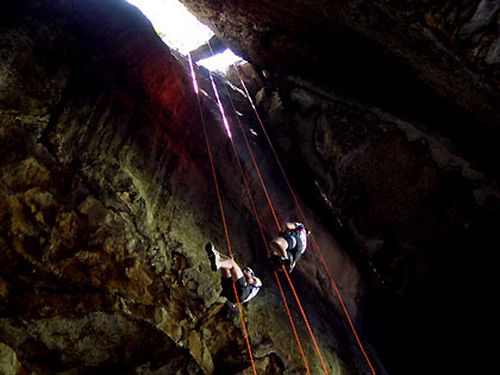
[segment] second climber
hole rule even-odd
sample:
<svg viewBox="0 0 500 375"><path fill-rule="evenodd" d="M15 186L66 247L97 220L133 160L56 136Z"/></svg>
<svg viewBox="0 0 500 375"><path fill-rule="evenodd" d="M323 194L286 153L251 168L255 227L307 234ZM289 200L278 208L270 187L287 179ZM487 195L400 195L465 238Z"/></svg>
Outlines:
<svg viewBox="0 0 500 375"><path fill-rule="evenodd" d="M286 222L284 225L284 230L276 237L271 241L270 246L271 252L270 256L274 267L279 271L284 266L289 273L293 270L297 262L305 252L308 246L307 238L310 233L303 223L297 222Z"/></svg>
<svg viewBox="0 0 500 375"><path fill-rule="evenodd" d="M238 299L240 303L246 303L255 297L262 286L262 281L258 278L250 267L241 268L232 257L225 257L216 250L211 242L208 242L205 246L211 265L212 270L215 271L219 270L221 275L221 282L222 290L221 295L227 298L233 304L237 302L235 295L235 291L233 287L233 281L235 287Z"/></svg>

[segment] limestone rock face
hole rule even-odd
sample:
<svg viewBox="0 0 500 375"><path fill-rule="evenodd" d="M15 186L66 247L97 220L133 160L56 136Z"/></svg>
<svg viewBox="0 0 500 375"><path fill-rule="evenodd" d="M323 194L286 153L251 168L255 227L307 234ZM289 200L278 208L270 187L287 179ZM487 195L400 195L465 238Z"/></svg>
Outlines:
<svg viewBox="0 0 500 375"><path fill-rule="evenodd" d="M448 140L377 109L346 101L343 97L325 94L312 87L288 86L289 90L267 91L260 96L263 112L270 115L269 122L273 124L272 132L288 168L296 168L301 171L294 182L301 187L303 195L334 224L338 221L336 238L347 248L364 276L371 281L371 291L366 293L360 305L371 339L378 344L389 370L420 373L423 367L408 369L406 364L415 360L412 353L425 353L426 359L421 366L432 367L431 373L444 371L440 364L441 358L451 358L459 352L474 359L491 352L487 343L481 344L481 333L495 317L485 309L475 310L475 304L465 300L466 290L489 306L488 294L494 292L493 282L498 256L491 246L499 243L499 183L475 168L472 162L455 153ZM466 361L459 366L475 366L475 361ZM468 346L470 340L480 341L474 347ZM470 318L479 323L470 326Z"/></svg>
<svg viewBox="0 0 500 375"><path fill-rule="evenodd" d="M16 353L14 352L12 348L7 345L0 343L0 369L2 374L9 375L14 375L21 371L21 366L17 359Z"/></svg>
<svg viewBox="0 0 500 375"><path fill-rule="evenodd" d="M196 290L198 283L173 277L170 269L188 268L181 249L167 258L167 249L182 247L172 234L172 210L180 209L184 202L202 202L187 190L183 197L167 193L206 174L195 164L186 147L198 148L198 140L188 142L189 132L179 134L170 122L189 129L194 120L187 105L192 98L184 71L178 67L142 16L128 5L115 2L100 4L92 2L20 2L2 14L2 60L1 197L2 317L0 327L2 340L9 344L29 369L42 373L72 370L79 372L130 369L139 366L150 368L186 368L189 373L212 372L213 363L203 344L188 344L189 329L179 322L193 313L188 305L204 306L203 299L214 297L195 294L186 300L183 284L191 282L191 291ZM167 180L183 167L193 172L180 178L177 187ZM201 236L193 242L190 246L201 246ZM185 220L195 220L186 213ZM176 308L176 301L186 301ZM173 358L170 365L165 355Z"/></svg>
<svg viewBox="0 0 500 375"><path fill-rule="evenodd" d="M488 370L493 354L484 337L494 320L489 295L495 293L493 276L497 271L500 222L498 181L500 165L497 143L500 133L500 113L498 48L500 8L497 1L441 1L435 2L383 1L307 1L269 2L182 0L184 4L215 31L217 37L250 62L266 79L256 98L278 152L289 170L293 170L294 184L301 187L300 194L323 218L370 285L360 304L367 330L388 370L397 373L438 373Z"/></svg>
<svg viewBox="0 0 500 375"><path fill-rule="evenodd" d="M220 297L219 275L211 271L203 246L210 239L221 252L228 253L213 176L217 181L235 260L255 269L265 284L258 296L242 309L258 374L288 374L323 373L322 359L330 374L372 374L344 311L344 306L376 373L488 373L494 354L484 337L496 319L491 303L498 261L500 210L498 138L498 4L493 1L430 2L372 1L337 2L183 1L214 29L219 39L251 61L239 68L266 128L261 129L233 68L226 76L232 83L226 87L223 77L214 76L233 134L227 138L207 70L196 68L202 108L193 92L188 63L162 43L142 13L122 0L25 0L7 3L0 14L0 371L7 373L253 374L239 313ZM318 247L311 246L290 276L302 305L300 309L284 274L278 274L306 359L304 364L263 243L276 235L280 221L301 219L301 206ZM277 153L297 196L292 196L272 153ZM320 359L300 311L303 307L320 352Z"/></svg>
<svg viewBox="0 0 500 375"><path fill-rule="evenodd" d="M368 1L318 1L296 0L287 2L204 0L181 0L201 20L212 28L219 38L248 60L264 69L303 76L322 84L335 84L369 98L377 98L387 105L383 97L399 103L415 98L408 86L413 86L418 81L436 91L447 99L472 112L490 125L498 127L499 120L498 109L499 99L498 49L500 38L498 24L500 6L494 0L470 1Z"/></svg>
<svg viewBox="0 0 500 375"><path fill-rule="evenodd" d="M185 61L177 60L155 34L152 27L137 9L120 0L96 1L23 1L7 4L0 17L0 321L1 369L11 373L86 373L227 374L252 372L239 315L220 298L219 274L211 272L203 245L210 240L227 253L200 115ZM258 373L303 373L305 367L296 343L248 201L242 199L243 184L228 139L214 114L215 104L205 72L199 71L201 86L212 98L202 98L202 109L213 154L235 256L242 265L251 264L266 284L257 299L242 309ZM339 301L320 271L318 256L308 254L294 272L293 278L328 370L335 373L363 373L369 370L338 307ZM329 266L339 271L338 281L354 320L357 316L357 303L364 285L353 262L338 246L330 249ZM322 367L289 286L285 291L311 372L321 371ZM271 182L270 190L278 201L280 220L294 219L293 209L278 183ZM257 205L268 238L277 233L263 197L259 192ZM327 246L336 242L317 216L310 217L317 225L318 238ZM365 343L373 362L382 369L370 344ZM269 167L262 172L266 180L274 171ZM256 176L251 178L252 190L258 187ZM235 145L239 151L243 142L239 135ZM235 95L235 104L242 103L243 97ZM250 163L247 156L243 160L245 171ZM226 106L229 95L221 91ZM248 103L241 111L249 113Z"/></svg>

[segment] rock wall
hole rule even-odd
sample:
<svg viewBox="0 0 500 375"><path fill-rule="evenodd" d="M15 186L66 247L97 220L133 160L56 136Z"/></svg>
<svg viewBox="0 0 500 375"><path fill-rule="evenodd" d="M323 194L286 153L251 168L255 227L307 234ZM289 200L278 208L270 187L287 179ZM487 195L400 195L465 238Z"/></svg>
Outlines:
<svg viewBox="0 0 500 375"><path fill-rule="evenodd" d="M0 226L0 368L7 373L146 373L169 374L252 373L239 317L221 299L218 275L210 271L203 246L209 238L222 250L225 242L198 110L185 61L178 61L155 34L151 26L138 10L123 1L39 1L8 2L0 16ZM304 369L249 206L241 197L243 188L230 144L214 114L214 100L205 77L200 84L211 97L202 100L226 212L237 260L253 266L265 282L265 289L244 311L258 373L304 373ZM317 256L308 254L292 275L329 371L341 374L370 372L338 307L338 300L321 272ZM329 266L336 271L345 301L355 320L364 284L353 262L336 244L326 225L306 206L320 241L330 248ZM285 292L313 374L321 370L321 365L289 288ZM276 167L266 166L266 156L260 155L265 179L270 179L270 191L278 202L280 219L294 219L294 209L277 181L271 179ZM268 237L276 233L261 194L255 193ZM365 344L375 366L384 372L371 345ZM252 185L257 192L257 178L252 177ZM248 105L240 110L249 113Z"/></svg>
<svg viewBox="0 0 500 375"><path fill-rule="evenodd" d="M261 74L264 88L256 95L269 131L288 170L293 170L294 182L302 196L315 211L354 261L369 286L360 304L367 330L389 372L405 373L489 372L494 355L486 337L491 325L496 326L490 295L494 293L494 278L500 227L498 174L500 163L496 141L499 135L498 46L499 6L493 1L392 2L388 1L312 2L222 1L182 0L200 19L212 27L218 38L251 62Z"/></svg>
<svg viewBox="0 0 500 375"><path fill-rule="evenodd" d="M196 141L166 124L188 125L194 122L186 105L191 98L183 71L173 66L167 73L163 68L174 64L167 50L153 37L150 27L139 13L115 1L101 7L96 3L68 3L24 2L13 6L2 18L3 59L2 64L2 286L5 291L2 303L2 340L11 346L28 368L41 373L75 369L81 373L92 371L119 371L141 366L190 368L193 373L212 370L213 365L198 337L191 334L192 329L176 324L191 312L188 304L201 304L199 298L185 301L183 281L172 282L171 268L186 267L182 251L175 252L177 261L166 257L166 248L181 247L168 229L173 221L167 212L182 208L183 201L201 202L196 195L175 196L167 179L183 168L190 168L192 173L179 178L179 185L193 183L191 179L204 174L191 158L186 148L198 146ZM171 364L163 358L165 354L174 358ZM184 301L175 310L176 300ZM112 17L117 10L123 17ZM185 221L195 220L185 214ZM183 339L184 347L176 344Z"/></svg>
<svg viewBox="0 0 500 375"><path fill-rule="evenodd" d="M498 127L498 56L499 37L497 25L499 7L495 1L427 1L416 3L409 1L311 1L299 0L283 3L268 1L232 1L182 0L184 4L213 29L219 38L253 64L275 72L299 75L326 86L334 84L352 92L361 97L376 99L388 106L395 101L399 105L414 97L408 85L422 84L436 91L447 99L470 111L492 126Z"/></svg>
<svg viewBox="0 0 500 375"><path fill-rule="evenodd" d="M203 245L209 239L227 253L202 127L186 61L168 50L139 11L121 0L36 1L6 2L0 17L0 368L4 373L141 373L232 374L252 372L239 318L220 298L219 275L210 271ZM495 353L484 337L496 323L492 300L499 239L498 137L498 7L494 1L465 1L457 2L313 2L184 1L217 32L219 40L237 50L253 64L241 68L312 229L377 373L490 372ZM237 150L268 239L277 230L237 124L241 119L281 221L297 219L299 214L246 98L216 77L233 132L233 144L224 133L206 70L196 69L203 93L202 107L214 156L229 232L239 263L252 265L265 282L264 290L243 310L259 374L293 374L305 371L259 232L232 149ZM319 255L310 249L291 275L330 373L341 374L371 373L350 329ZM285 292L312 374L323 371L289 287ZM234 71L227 75L238 86ZM241 116L228 109L233 103Z"/></svg>
<svg viewBox="0 0 500 375"><path fill-rule="evenodd" d="M262 92L260 104L270 116L274 136L289 168L298 168L303 173L295 175L297 184L317 211L330 218L330 227L342 245L350 250L351 257L371 286L360 303L369 337L378 348L389 371L411 373L441 373L454 366L449 364L458 353L471 359L456 365L462 368L484 367L475 360L492 352L482 336L494 319L488 308L476 309L478 299L488 307L489 294L494 292L495 265L498 258L491 246L498 243L499 195L498 183L472 167L472 163L455 154L447 140L379 110L350 102L341 97L320 93L317 89L294 83L290 90ZM426 356L410 370L407 365L417 360L415 353ZM297 141L285 143L284 139ZM475 302L468 300L467 293Z"/></svg>

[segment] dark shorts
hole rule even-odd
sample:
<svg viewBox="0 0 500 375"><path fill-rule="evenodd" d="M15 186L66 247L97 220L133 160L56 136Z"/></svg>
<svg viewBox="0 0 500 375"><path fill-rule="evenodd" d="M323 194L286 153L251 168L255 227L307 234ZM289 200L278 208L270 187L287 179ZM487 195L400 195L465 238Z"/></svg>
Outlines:
<svg viewBox="0 0 500 375"><path fill-rule="evenodd" d="M292 263L296 262L302 255L302 253L296 248L295 248L288 251L287 252L288 257Z"/></svg>
<svg viewBox="0 0 500 375"><path fill-rule="evenodd" d="M236 290L238 294L239 300L242 301L246 299L250 295L251 291L251 286L246 284L245 277L241 276L235 283ZM236 303L232 282L231 278L222 277L221 280L222 289L221 296L225 297L232 302Z"/></svg>

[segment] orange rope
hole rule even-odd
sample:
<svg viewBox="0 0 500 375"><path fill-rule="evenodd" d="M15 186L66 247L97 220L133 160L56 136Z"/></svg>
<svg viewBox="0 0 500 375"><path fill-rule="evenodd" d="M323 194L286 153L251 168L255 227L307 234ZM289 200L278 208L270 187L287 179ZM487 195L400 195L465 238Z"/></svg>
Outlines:
<svg viewBox="0 0 500 375"><path fill-rule="evenodd" d="M308 228L309 224L295 193L274 147L265 128L262 120L253 102L246 86L240 74L237 66L233 64L241 84L254 112L272 152L284 179L301 216L302 220ZM361 351L373 375L377 374L368 356L356 330L336 282L329 270L321 250L313 235L311 236L314 248L319 257L323 267L328 276L331 281L334 288L339 299L340 304Z"/></svg>
<svg viewBox="0 0 500 375"><path fill-rule="evenodd" d="M278 288L280 292L291 327L302 358L308 375L310 371L306 357L297 331L285 296L280 282L276 271L273 272L275 276ZM262 224L249 190L248 183L245 176L239 160L238 156L236 156L245 184L247 192L253 212L257 222L262 239L268 254L270 253L268 243L265 237ZM236 153L236 151L233 144L233 149Z"/></svg>
<svg viewBox="0 0 500 375"><path fill-rule="evenodd" d="M323 367L325 369L325 373L328 373L323 360L320 350L308 321L307 317L304 310L303 311L302 305L291 280L287 274L287 279L294 293L294 295L300 308L300 311L306 324L308 328L308 331L314 344L315 349L317 352ZM237 116L235 108L229 93L228 92L228 96L231 103L234 111L236 115L237 121L240 126L240 129L244 138L250 154L252 155L252 159L254 162L254 166L258 172L261 177L260 169L255 161L255 157L253 152L250 146L242 125ZM271 201L268 195L268 202L272 211L273 211L273 216L275 219L278 230L280 229L279 223ZM263 179L259 179L262 185L264 191L267 191ZM235 155L237 155L232 139L231 141ZM213 84L214 90L217 90L216 86ZM218 92L215 96L219 97ZM265 243L267 248L267 240Z"/></svg>
<svg viewBox="0 0 500 375"><path fill-rule="evenodd" d="M273 213L273 215L276 225L280 231L279 221L270 198L267 193L267 189L261 175L259 166L256 161L255 156L250 146L250 144L237 114L231 96L228 91L228 97L234 111L239 126L252 159L255 169L260 177L259 179L262 187L266 194L270 208ZM300 311L308 329L309 335L310 335L323 367L325 369L325 373L328 373L320 351L306 315L299 298L296 292L291 279L289 278L287 273L287 278L298 304L300 308ZM217 87L212 79L212 85L220 108L222 106L217 88ZM230 136L232 147L237 159L239 160L233 142L232 137ZM224 111L221 109L221 115L225 121L225 125L229 126L225 117ZM208 44L213 55L213 52L209 42ZM228 135L232 134L229 129L228 129ZM267 248L267 240L265 243Z"/></svg>
<svg viewBox="0 0 500 375"><path fill-rule="evenodd" d="M232 148L241 174L244 182L245 188L253 213L257 222L258 227L264 244L266 248L267 253L269 253L269 246L264 233L263 227L254 202L250 192L248 181L245 175L242 167L240 158L239 158L233 141L231 141ZM297 344L307 372L305 373L310 374L310 371L306 357L291 314L289 307L276 271L274 273L276 280L287 314Z"/></svg>
<svg viewBox="0 0 500 375"><path fill-rule="evenodd" d="M309 323L304 311L301 303L288 273L284 266L282 266L282 270L286 277L291 287L292 291L294 295L307 327L308 330L312 339L318 355L322 366L325 372L325 374L329 374L320 351Z"/></svg>
<svg viewBox="0 0 500 375"><path fill-rule="evenodd" d="M296 340L299 345L300 352L304 362L306 368L307 374L310 374L310 371L306 357L301 344L300 345L300 340L294 323L293 322L292 316L285 296L278 276L277 271L274 271L275 278L286 309L287 314Z"/></svg>
<svg viewBox="0 0 500 375"><path fill-rule="evenodd" d="M248 198L262 237L267 253L270 254L268 242L265 237L262 224L250 192L248 181L245 176L241 161L236 150L232 137L230 137L230 141L237 165L242 176ZM297 342L307 373L310 374L310 371L307 360L290 311L289 307L276 271L274 271L278 287L280 291L296 342ZM279 223L270 198L265 187L259 168L255 160L255 157L251 149L247 138L244 132L241 122L238 117L235 107L229 92L226 87L227 92L232 108L245 140L247 146L254 162L254 165L260 177L261 184L266 192L267 199L278 227L279 230ZM222 104L220 98L215 82L212 80L212 86L220 108L222 108ZM301 310L303 317L307 323L307 318L304 311ZM312 336L313 341L316 342L312 333L312 329L308 331ZM221 110L221 114L224 120L225 118L224 110ZM317 346L317 345L315 347L321 359L321 355ZM227 128L228 134L231 134L230 128ZM226 123L229 127L229 124L226 119ZM295 294L296 300L299 297ZM291 283L290 278L288 283Z"/></svg>
<svg viewBox="0 0 500 375"><path fill-rule="evenodd" d="M195 75L191 56L189 52L188 58L193 78L193 82L197 99L198 106L205 140L209 157L213 179L217 194L222 221L226 238L229 253L232 257L232 251L224 211L222 200L216 175L216 171L206 127L201 104L197 87ZM233 289L238 307L240 318L242 325L245 339L254 375L258 374L257 373L252 351L246 326L241 305L236 288L235 284L233 279Z"/></svg>
<svg viewBox="0 0 500 375"><path fill-rule="evenodd" d="M260 170L256 161L254 153L251 150L251 148L238 115L230 94L226 86L225 86L228 96L230 102L238 124L240 129L242 133L247 147L250 152L251 159L258 176L260 182L264 192L266 198L271 210L276 225L279 232L280 226L275 210L268 192L263 180ZM220 102L219 95L215 85L212 80L212 83L218 103ZM207 43L211 52L212 56L215 56L209 41ZM219 104L221 107L223 105Z"/></svg>
<svg viewBox="0 0 500 375"><path fill-rule="evenodd" d="M281 230L278 218L273 204L265 184L254 154L251 147L242 124L236 112L237 112L233 102L228 91L228 96L230 100L231 105L236 117L239 128L243 136L246 146L248 150L255 170L266 198L274 219L277 228L279 232Z"/></svg>
<svg viewBox="0 0 500 375"><path fill-rule="evenodd" d="M267 252L269 255L269 246L265 236L262 224L250 192L249 186L242 167L241 162L238 156L233 142L231 141L232 146L238 166L244 182L246 192L249 199L252 210L254 215L264 244ZM276 280L287 314L297 344L308 375L310 371L306 357L291 314L289 307L280 282L276 270L274 273Z"/></svg>
<svg viewBox="0 0 500 375"><path fill-rule="evenodd" d="M302 358L308 375L310 371L306 357L297 331L285 296L280 282L276 271L273 272L275 276L278 288L280 292L291 327ZM233 150L235 153L238 164L243 178L247 193L252 209L254 215L256 219L261 236L267 252L269 255L269 246L264 234L263 227L259 216L249 190L248 183L243 171L240 161L233 144Z"/></svg>

